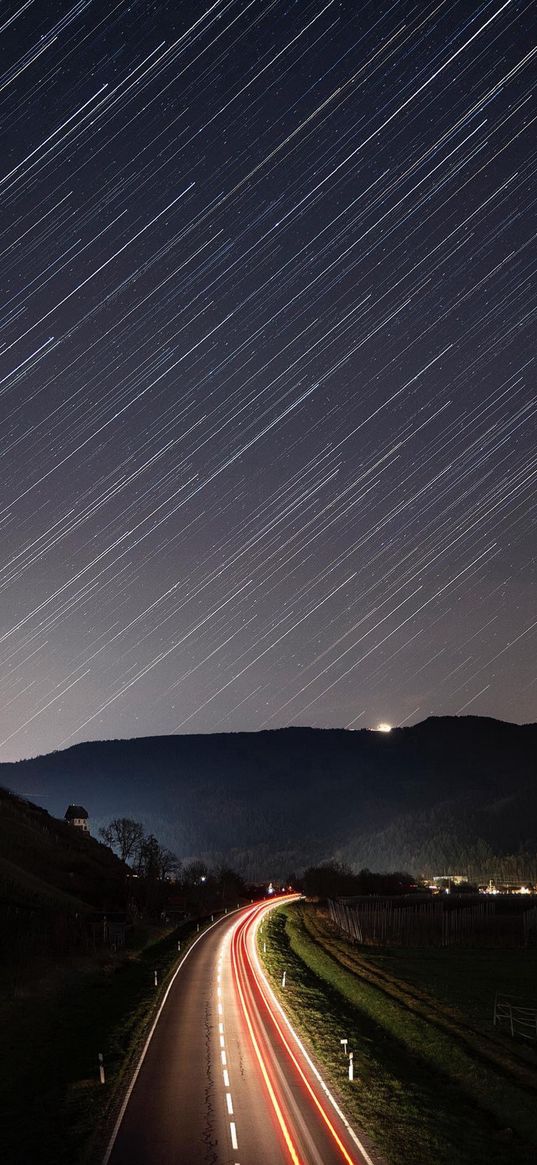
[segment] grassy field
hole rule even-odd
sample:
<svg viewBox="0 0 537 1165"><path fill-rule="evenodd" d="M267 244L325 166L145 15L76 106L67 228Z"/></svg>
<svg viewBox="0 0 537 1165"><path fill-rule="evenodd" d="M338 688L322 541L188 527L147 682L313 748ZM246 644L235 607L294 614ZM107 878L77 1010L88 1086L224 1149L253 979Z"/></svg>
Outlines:
<svg viewBox="0 0 537 1165"><path fill-rule="evenodd" d="M529 1165L537 1160L537 1074L531 1053L518 1050L506 1036L491 1037L490 1011L481 998L484 982L497 982L496 952L487 952L488 972L482 952L447 952L448 959L442 964L443 952L386 952L369 954L339 936L323 913L304 903L279 909L266 924L261 938L267 948L264 958L276 988L286 968L285 1005L322 1064L351 1119L369 1136L382 1157L393 1165L506 1165L516 1159L518 1165ZM522 952L498 952L505 957L500 977L512 986ZM339 1041L346 1036L354 1053L355 1081L350 1084ZM527 951L520 984L531 984L531 956Z"/></svg>
<svg viewBox="0 0 537 1165"><path fill-rule="evenodd" d="M498 1045L495 1051L502 1060L518 1061L523 1072L523 1062L537 1070L537 1043L524 1040L513 1041L507 1030L492 1026L495 992L517 995L520 999L537 1006L537 953L536 949L508 950L452 948L444 950L436 948L375 951L362 950L360 957L363 967L375 975L406 984L405 988L425 1000L432 1000L436 1011L464 1024L469 1039L483 1035L486 1043Z"/></svg>
<svg viewBox="0 0 537 1165"><path fill-rule="evenodd" d="M99 1161L120 1101L123 1083L134 1063L170 975L177 962L177 941L180 934L183 952L189 940L185 929L165 932L152 931L138 937L141 948L117 956L105 955L65 962L64 966L44 962L18 987L15 997L0 1004L0 1025L2 1032L2 1055L0 1059L0 1110L2 1114L2 1160L11 1165L76 1165ZM106 1085L98 1083L98 1053L103 1052L106 1072ZM153 971L157 970L159 987L155 989Z"/></svg>

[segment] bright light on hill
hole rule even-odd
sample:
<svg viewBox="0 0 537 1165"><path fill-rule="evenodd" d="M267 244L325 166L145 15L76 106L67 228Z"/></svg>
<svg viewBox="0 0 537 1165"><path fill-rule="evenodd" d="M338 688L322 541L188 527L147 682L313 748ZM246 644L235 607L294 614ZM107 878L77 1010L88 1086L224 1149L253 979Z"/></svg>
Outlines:
<svg viewBox="0 0 537 1165"><path fill-rule="evenodd" d="M377 725L377 731L387 733L391 732L392 728L391 724L384 722L382 722Z"/></svg>

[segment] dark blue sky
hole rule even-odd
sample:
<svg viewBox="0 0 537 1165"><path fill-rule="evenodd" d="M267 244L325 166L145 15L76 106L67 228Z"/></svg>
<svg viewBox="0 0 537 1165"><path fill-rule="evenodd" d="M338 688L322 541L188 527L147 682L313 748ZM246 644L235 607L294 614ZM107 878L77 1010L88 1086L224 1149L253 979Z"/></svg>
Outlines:
<svg viewBox="0 0 537 1165"><path fill-rule="evenodd" d="M33 754L85 739L183 731L209 732L300 724L365 727L465 711L520 721L537 720L535 513L537 454L535 415L537 17L531 3L363 3L218 0L213 3L11 0L1 7L2 261L1 372L2 693L1 760Z"/></svg>

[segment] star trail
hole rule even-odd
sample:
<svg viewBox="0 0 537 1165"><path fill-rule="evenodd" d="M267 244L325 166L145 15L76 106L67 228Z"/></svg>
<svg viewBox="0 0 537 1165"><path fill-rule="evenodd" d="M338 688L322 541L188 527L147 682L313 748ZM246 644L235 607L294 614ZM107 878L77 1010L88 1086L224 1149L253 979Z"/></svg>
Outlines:
<svg viewBox="0 0 537 1165"><path fill-rule="evenodd" d="M537 13L534 4L511 0L370 3L306 0L109 0L6 0L0 19L0 198L1 672L0 760L29 756L87 739L183 732L234 731L303 724L358 727L416 722L430 715L477 713L520 722L537 720L536 498L537 174Z"/></svg>

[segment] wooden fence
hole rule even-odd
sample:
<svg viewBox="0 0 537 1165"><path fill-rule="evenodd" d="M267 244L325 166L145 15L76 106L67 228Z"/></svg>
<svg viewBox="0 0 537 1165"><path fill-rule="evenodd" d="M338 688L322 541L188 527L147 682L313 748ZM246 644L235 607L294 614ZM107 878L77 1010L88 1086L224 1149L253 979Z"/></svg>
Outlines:
<svg viewBox="0 0 537 1165"><path fill-rule="evenodd" d="M537 909L513 909L512 914L504 909L498 911L495 899L468 899L460 902L444 896L431 899L382 898L372 896L356 900L337 899L328 901L330 916L336 925L360 944L374 946L431 946L446 947L454 945L505 947L525 947L537 938Z"/></svg>

